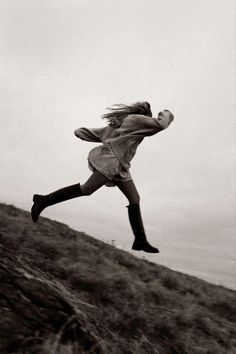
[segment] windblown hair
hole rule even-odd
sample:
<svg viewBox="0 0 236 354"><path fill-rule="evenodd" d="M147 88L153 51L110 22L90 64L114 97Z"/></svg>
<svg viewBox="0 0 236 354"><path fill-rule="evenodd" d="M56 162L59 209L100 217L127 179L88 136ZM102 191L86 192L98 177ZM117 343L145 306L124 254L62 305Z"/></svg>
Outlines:
<svg viewBox="0 0 236 354"><path fill-rule="evenodd" d="M109 123L109 126L116 128L120 127L122 125L124 118L125 118L129 115L134 114L138 114L147 116L152 117L151 107L149 103L147 102L137 102L131 105L119 104L115 104L111 107L106 108L111 111L110 112L102 115L102 119L107 119Z"/></svg>

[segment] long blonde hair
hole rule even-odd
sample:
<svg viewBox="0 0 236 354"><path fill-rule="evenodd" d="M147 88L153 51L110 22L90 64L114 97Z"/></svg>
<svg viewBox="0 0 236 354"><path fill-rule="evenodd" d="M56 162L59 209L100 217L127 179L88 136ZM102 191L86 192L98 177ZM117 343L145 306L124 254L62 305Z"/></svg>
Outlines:
<svg viewBox="0 0 236 354"><path fill-rule="evenodd" d="M149 103L147 102L137 102L131 105L121 104L115 104L110 107L106 108L111 111L110 112L102 115L102 119L107 119L109 123L109 126L116 128L120 127L123 122L124 118L131 114L136 114L145 115L151 117L152 117L151 107Z"/></svg>

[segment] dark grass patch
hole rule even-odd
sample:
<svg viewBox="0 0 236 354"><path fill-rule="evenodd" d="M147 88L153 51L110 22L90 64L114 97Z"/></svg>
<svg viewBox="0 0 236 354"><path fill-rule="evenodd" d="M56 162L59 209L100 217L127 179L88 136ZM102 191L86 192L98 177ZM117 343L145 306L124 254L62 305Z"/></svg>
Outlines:
<svg viewBox="0 0 236 354"><path fill-rule="evenodd" d="M189 353L194 354L219 354L236 352L236 318L235 291L216 286L179 272L172 271L167 268L142 259L137 258L126 252L117 249L83 233L74 231L65 225L42 217L39 223L33 224L28 212L20 210L12 206L0 205L0 272L1 279L0 322L6 324L1 326L0 341L0 353L21 344L25 351L51 353L56 343L57 353L70 354L74 352L80 352L82 337L94 346L91 353L120 354L126 353L149 354ZM72 315L77 319L72 324L65 325Z"/></svg>

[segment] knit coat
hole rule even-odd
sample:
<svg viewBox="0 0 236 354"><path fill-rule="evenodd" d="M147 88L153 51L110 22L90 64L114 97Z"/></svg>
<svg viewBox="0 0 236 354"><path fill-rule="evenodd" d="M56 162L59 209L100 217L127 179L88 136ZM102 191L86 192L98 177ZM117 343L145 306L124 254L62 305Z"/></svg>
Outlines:
<svg viewBox="0 0 236 354"><path fill-rule="evenodd" d="M153 135L167 128L172 120L167 119L159 118L148 117L143 115L128 115L123 121L122 125L119 128L115 128L109 125L105 127L99 128L86 128L84 127L76 129L74 133L79 138L86 141L93 142L101 142L104 144L109 144L112 150L116 156L124 170L128 170L130 167L130 163L134 156L136 152L138 146L142 141L145 137Z"/></svg>

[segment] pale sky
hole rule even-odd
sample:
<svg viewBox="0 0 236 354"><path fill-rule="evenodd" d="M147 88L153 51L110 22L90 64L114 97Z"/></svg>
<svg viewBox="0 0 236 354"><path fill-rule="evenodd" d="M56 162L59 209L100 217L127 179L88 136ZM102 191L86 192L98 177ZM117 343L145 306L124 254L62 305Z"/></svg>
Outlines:
<svg viewBox="0 0 236 354"><path fill-rule="evenodd" d="M87 165L87 153L98 144L81 141L74 136L74 130L79 127L101 127L107 123L100 118L107 107L115 103L132 103L142 99L150 102L154 117L161 109L169 109L175 114L175 121L166 131L145 139L139 147L130 171L141 197L141 207L146 231L150 242L159 247L162 253L148 258L156 262L236 289L236 243L235 239L236 199L235 183L236 177L235 140L235 0L88 0L0 0L0 41L1 149L0 153L1 173L0 201L30 210L33 193L46 194L56 189L78 182L84 183L91 173ZM117 245L129 250L133 240L133 236L128 220L126 199L117 188L103 187L92 196L74 200L46 209L43 215L62 222L102 240L115 240Z"/></svg>

